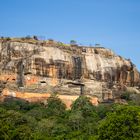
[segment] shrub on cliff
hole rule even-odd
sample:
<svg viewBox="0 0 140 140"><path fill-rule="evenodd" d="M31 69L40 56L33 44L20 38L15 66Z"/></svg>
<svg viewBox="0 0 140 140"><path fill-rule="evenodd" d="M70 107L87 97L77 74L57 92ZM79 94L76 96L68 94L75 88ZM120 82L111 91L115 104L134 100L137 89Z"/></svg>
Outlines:
<svg viewBox="0 0 140 140"><path fill-rule="evenodd" d="M125 91L127 92L122 93L121 95L121 99L126 99L124 100L130 101L131 100L130 96L132 93Z"/></svg>
<svg viewBox="0 0 140 140"><path fill-rule="evenodd" d="M71 40L70 43L70 45L77 45L77 42L75 40Z"/></svg>
<svg viewBox="0 0 140 140"><path fill-rule="evenodd" d="M24 38L27 40L31 39L33 38L29 35L28 35Z"/></svg>
<svg viewBox="0 0 140 140"><path fill-rule="evenodd" d="M38 40L38 38L35 34L33 37L34 40Z"/></svg>
<svg viewBox="0 0 140 140"><path fill-rule="evenodd" d="M136 105L140 106L140 94L132 94L131 97L132 99L130 103L129 101L129 104Z"/></svg>

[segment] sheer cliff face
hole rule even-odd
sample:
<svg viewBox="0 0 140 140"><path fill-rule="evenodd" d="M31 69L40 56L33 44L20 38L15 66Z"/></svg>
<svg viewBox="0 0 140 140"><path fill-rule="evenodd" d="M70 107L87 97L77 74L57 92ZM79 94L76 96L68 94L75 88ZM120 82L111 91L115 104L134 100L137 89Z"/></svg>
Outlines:
<svg viewBox="0 0 140 140"><path fill-rule="evenodd" d="M94 47L88 48L90 47L68 46L64 46L60 44L56 43L46 43L42 44L38 42L37 43L33 43L13 41L0 41L0 66L1 72L8 71L13 73L17 73L17 79L24 76L26 74L41 76L46 78L50 78L54 79L54 78L58 81L57 84L59 84L59 80L62 79L74 81L80 79L87 87L91 87L90 90L95 90L91 88L94 87L88 84L88 81L94 85L97 81L100 85L101 82L107 83L111 83L130 86L138 85L140 77L139 73L136 68L131 61L123 58L114 54L111 50L99 47L98 48Z"/></svg>
<svg viewBox="0 0 140 140"><path fill-rule="evenodd" d="M97 79L105 81L110 81L110 80L115 82L119 82L125 84L131 85L136 84L139 80L139 73L136 69L135 67L130 60L127 60L121 57L114 54L111 50L103 48L87 48L85 53L84 54L85 56L86 66L89 73L90 74L96 79Z"/></svg>

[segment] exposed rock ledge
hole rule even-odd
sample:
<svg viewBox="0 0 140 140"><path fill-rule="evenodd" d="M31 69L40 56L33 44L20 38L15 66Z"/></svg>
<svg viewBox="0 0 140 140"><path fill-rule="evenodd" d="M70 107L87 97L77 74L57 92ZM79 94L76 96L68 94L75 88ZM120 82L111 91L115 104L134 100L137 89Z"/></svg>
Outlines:
<svg viewBox="0 0 140 140"><path fill-rule="evenodd" d="M140 74L133 63L129 60L117 55L109 49L101 47L91 47L72 45L67 45L59 42L51 41L39 41L31 39L26 40L24 39L0 39L0 80L7 82L6 88L11 89L15 91L19 91L19 87L24 87L24 91L30 92L37 93L41 92L42 97L45 96L45 93L50 93L57 92L59 96L76 97L82 94L94 97L96 96L100 101L104 100L115 99L119 92L125 90L129 87L137 87L137 91L140 85ZM34 97L37 95L33 93ZM25 96L22 93L21 96Z"/></svg>
<svg viewBox="0 0 140 140"><path fill-rule="evenodd" d="M43 93L45 94L37 93L33 93L23 92L25 93L21 92L13 91L9 91L8 89L4 89L3 92L3 97L7 98L8 97L12 97L20 99L23 99L30 102L40 102L45 101L52 95L49 93ZM80 96L77 95L58 95L58 99L59 97L62 101L63 102L65 103L67 108L70 108L72 103ZM90 97L91 101L94 105L98 105L98 98L96 97L87 96ZM4 98L3 99L4 101Z"/></svg>

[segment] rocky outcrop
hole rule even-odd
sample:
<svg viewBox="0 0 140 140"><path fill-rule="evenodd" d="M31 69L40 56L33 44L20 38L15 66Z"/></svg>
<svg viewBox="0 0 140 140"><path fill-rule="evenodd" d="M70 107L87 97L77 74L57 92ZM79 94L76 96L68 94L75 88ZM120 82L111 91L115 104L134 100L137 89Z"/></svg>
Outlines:
<svg viewBox="0 0 140 140"><path fill-rule="evenodd" d="M112 99L115 94L112 94L121 90L125 90L126 87L133 87L139 85L140 81L140 75L134 64L129 60L117 55L109 49L101 47L91 47L72 45L66 45L62 43L53 41L43 41L16 39L11 39L7 40L2 38L0 41L0 67L1 77L5 75L16 75L14 83L20 87L24 87L25 89L29 86L33 85L46 86L49 90L51 86L52 91L48 92L56 92L60 94L66 94L77 95L81 93L81 90L84 90L84 94L93 96L97 96L100 100L105 99Z"/></svg>

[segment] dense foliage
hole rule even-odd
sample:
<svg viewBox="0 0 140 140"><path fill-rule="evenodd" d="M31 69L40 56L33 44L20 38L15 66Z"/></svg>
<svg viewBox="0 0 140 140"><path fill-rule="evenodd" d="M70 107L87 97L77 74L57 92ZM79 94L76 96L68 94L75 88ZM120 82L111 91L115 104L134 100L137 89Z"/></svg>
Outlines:
<svg viewBox="0 0 140 140"><path fill-rule="evenodd" d="M140 138L140 107L137 105L128 105L106 104L102 104L97 107L92 105L89 98L84 96L80 96L72 105L70 110L67 110L65 105L60 99L55 96L48 98L47 104L32 104L24 101L20 101L15 99L9 99L4 102L0 104L0 140L132 140L130 139L139 140Z"/></svg>
<svg viewBox="0 0 140 140"><path fill-rule="evenodd" d="M113 112L107 115L106 119L102 121L100 125L99 126L99 139L108 140L108 139L113 140L119 140L117 139L126 140L140 140L140 107L128 106L124 106L122 107L118 107L115 112Z"/></svg>

